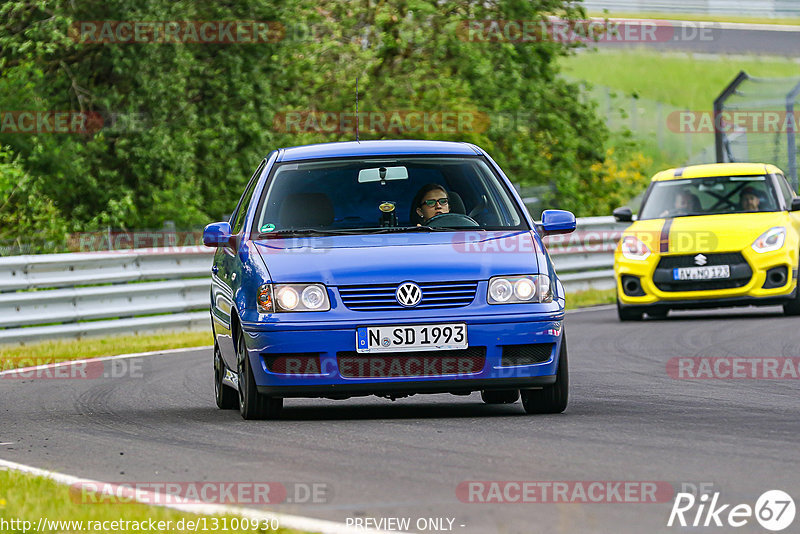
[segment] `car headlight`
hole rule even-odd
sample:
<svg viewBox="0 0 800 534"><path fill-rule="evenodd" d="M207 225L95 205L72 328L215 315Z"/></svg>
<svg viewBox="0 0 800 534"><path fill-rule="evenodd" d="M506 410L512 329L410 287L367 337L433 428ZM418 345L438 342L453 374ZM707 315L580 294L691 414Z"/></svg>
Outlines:
<svg viewBox="0 0 800 534"><path fill-rule="evenodd" d="M320 284L265 284L260 287L257 293L257 305L259 313L288 312L319 311L326 311L330 309L330 304L325 286Z"/></svg>
<svg viewBox="0 0 800 534"><path fill-rule="evenodd" d="M487 300L489 304L534 303L552 302L553 298L549 276L542 274L537 275L505 276L491 278L489 282Z"/></svg>
<svg viewBox="0 0 800 534"><path fill-rule="evenodd" d="M651 252L647 245L634 235L628 235L623 238L621 242L621 252L625 258L633 260L645 260L651 253Z"/></svg>
<svg viewBox="0 0 800 534"><path fill-rule="evenodd" d="M757 253L762 253L774 251L779 249L784 245L786 234L786 229L783 227L773 227L764 233L755 240L751 246Z"/></svg>

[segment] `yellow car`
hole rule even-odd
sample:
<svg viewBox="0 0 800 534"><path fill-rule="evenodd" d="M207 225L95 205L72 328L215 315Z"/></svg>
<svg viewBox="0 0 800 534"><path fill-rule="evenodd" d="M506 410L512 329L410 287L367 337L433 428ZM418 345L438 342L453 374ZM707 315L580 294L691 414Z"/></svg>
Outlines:
<svg viewBox="0 0 800 534"><path fill-rule="evenodd" d="M670 309L714 308L728 306L771 305L782 304L786 315L800 315L800 291L798 287L798 257L800 253L800 198L790 187L781 170L772 165L749 163L726 163L699 165L663 171L655 175L644 196L637 220L625 230L615 252L614 266L619 319L623 321L640 320L645 313L651 317L665 317ZM633 221L630 208L619 208L613 211L617 221Z"/></svg>

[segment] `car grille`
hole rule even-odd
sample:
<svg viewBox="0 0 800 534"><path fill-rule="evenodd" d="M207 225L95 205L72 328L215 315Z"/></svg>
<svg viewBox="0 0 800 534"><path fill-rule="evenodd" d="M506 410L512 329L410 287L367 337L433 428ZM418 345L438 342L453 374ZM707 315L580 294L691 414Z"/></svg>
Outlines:
<svg viewBox="0 0 800 534"><path fill-rule="evenodd" d="M696 280L690 280L678 281L673 278L673 269L681 267L698 267L694 259L697 254L685 255L663 256L660 260L653 277L653 282L659 290L667 292L720 290L736 288L746 286L752 277L752 270L741 253L736 252L730 253L714 253L704 254L706 261L705 266L724 265L729 265L731 269L731 277L726 279Z"/></svg>
<svg viewBox="0 0 800 534"><path fill-rule="evenodd" d="M742 254L737 251L732 253L727 253L703 254L706 258L706 266L721 265L730 265L747 264ZM690 255L682 255L662 256L660 260L657 268L662 269L671 269L679 267L697 267L694 257L699 254L695 253Z"/></svg>
<svg viewBox="0 0 800 534"><path fill-rule="evenodd" d="M504 346L502 349L501 366L510 366L527 365L546 362L550 360L554 344L552 343L543 343L541 344L532 344Z"/></svg>
<svg viewBox="0 0 800 534"><path fill-rule="evenodd" d="M261 354L264 360L268 371L275 373L299 375L314 374L321 374L320 353L286 353L284 354Z"/></svg>
<svg viewBox="0 0 800 534"><path fill-rule="evenodd" d="M474 281L464 282L419 282L423 297L417 306L410 308L403 307L396 300L395 293L399 284L344 286L338 288L340 296L344 304L348 309L356 311L386 311L410 309L437 309L463 307L469 305L475 298L478 283Z"/></svg>
<svg viewBox="0 0 800 534"><path fill-rule="evenodd" d="M398 352L370 354L361 354L354 351L343 351L337 353L337 361L341 376L347 378L382 378L455 375L473 374L481 372L485 364L486 347L470 347L462 350Z"/></svg>

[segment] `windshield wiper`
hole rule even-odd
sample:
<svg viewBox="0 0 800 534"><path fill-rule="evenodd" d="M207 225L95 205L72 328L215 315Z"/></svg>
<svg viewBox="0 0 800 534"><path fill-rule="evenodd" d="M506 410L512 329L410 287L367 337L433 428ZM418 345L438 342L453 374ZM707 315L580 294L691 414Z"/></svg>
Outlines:
<svg viewBox="0 0 800 534"><path fill-rule="evenodd" d="M361 232L357 229L322 229L305 228L301 229L288 229L269 232L262 232L258 234L258 239L273 237L279 237L277 238L287 237L310 236L343 235L355 235Z"/></svg>
<svg viewBox="0 0 800 534"><path fill-rule="evenodd" d="M271 232L263 232L258 234L258 239L273 237L277 238L307 236L324 236L347 235L367 235L393 233L436 232L464 230L474 231L477 230L486 230L480 227L469 227L461 228L441 227L419 226L403 226L399 227L383 227L361 228L339 229L314 229L310 228L302 229L293 229L279 230Z"/></svg>

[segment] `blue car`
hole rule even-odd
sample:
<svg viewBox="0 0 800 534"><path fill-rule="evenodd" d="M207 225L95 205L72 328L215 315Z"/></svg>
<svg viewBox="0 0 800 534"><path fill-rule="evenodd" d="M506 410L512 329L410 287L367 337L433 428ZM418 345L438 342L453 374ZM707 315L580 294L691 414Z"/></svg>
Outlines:
<svg viewBox="0 0 800 534"><path fill-rule="evenodd" d="M475 145L457 142L389 140L319 144L274 150L261 162L246 187L230 220L207 225L203 243L217 248L212 267L211 316L214 335L215 396L220 409L239 409L245 420L278 418L285 398L300 397L343 399L370 394L393 399L421 393L469 394L478 390L486 404L514 403L521 397L526 413L561 413L568 402L568 366L564 327L565 293L541 240L546 235L572 232L577 224L572 212L545 210L540 224L535 224L508 178L488 154Z"/></svg>

